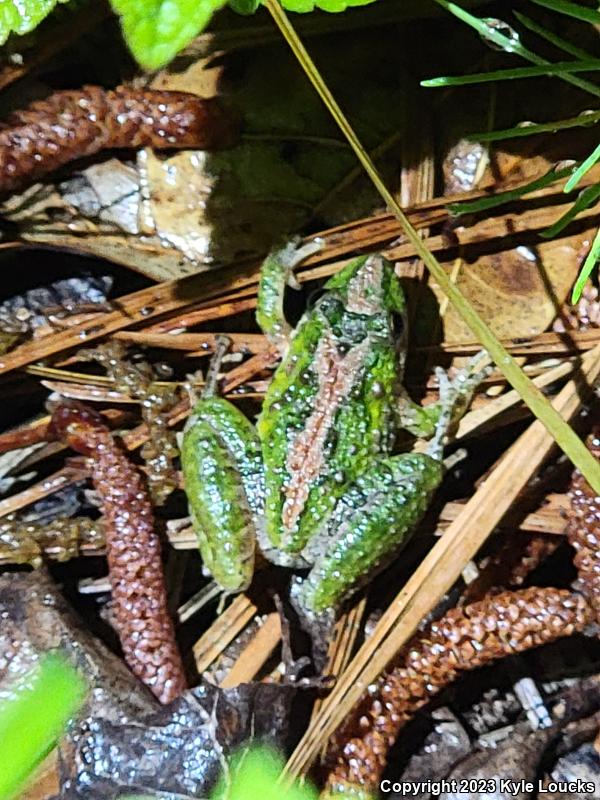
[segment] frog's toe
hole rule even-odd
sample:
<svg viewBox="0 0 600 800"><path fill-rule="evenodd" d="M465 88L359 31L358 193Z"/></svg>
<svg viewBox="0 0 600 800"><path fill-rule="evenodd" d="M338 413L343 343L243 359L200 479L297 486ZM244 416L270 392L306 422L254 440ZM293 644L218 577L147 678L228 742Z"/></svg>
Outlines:
<svg viewBox="0 0 600 800"><path fill-rule="evenodd" d="M466 392L473 392L481 382L492 373L492 365L487 351L481 350L469 359L465 367L458 371L453 382L461 384Z"/></svg>
<svg viewBox="0 0 600 800"><path fill-rule="evenodd" d="M318 238L302 245L299 237L294 237L280 250L276 254L277 259L289 270L294 270L303 260L320 251L323 247L323 241Z"/></svg>
<svg viewBox="0 0 600 800"><path fill-rule="evenodd" d="M437 367L435 371L439 386L440 399L446 403L455 403L457 399L470 397L484 379L490 375L492 370L486 351L481 351L470 359L466 366L456 371L451 379L442 368Z"/></svg>

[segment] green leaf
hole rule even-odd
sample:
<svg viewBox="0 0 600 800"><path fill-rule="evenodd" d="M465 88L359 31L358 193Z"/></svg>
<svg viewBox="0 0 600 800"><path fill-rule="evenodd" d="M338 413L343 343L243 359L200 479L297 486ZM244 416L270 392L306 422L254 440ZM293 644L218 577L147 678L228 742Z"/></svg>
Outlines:
<svg viewBox="0 0 600 800"><path fill-rule="evenodd" d="M21 35L31 32L54 8L59 3L66 3L70 0L0 0L0 45L4 44L11 33Z"/></svg>
<svg viewBox="0 0 600 800"><path fill-rule="evenodd" d="M256 12L256 10L261 6L261 0L229 0L228 6L237 13L243 15L250 15Z"/></svg>
<svg viewBox="0 0 600 800"><path fill-rule="evenodd" d="M153 70L164 66L191 42L206 26L214 13L226 5L228 0L110 0L111 6L120 17L123 34L131 52L142 67ZM341 12L350 7L370 4L376 0L281 0L282 6L291 11L303 13L318 9L329 12ZM261 4L261 0L229 0L229 6L238 13L244 15L253 14ZM3 2L0 0L0 16ZM45 0L53 3L58 0Z"/></svg>
<svg viewBox="0 0 600 800"><path fill-rule="evenodd" d="M559 219L544 231L539 234L544 238L550 239L561 233L574 218L584 210L592 206L600 197L600 183L596 183L583 189L576 200L568 211L562 215Z"/></svg>
<svg viewBox="0 0 600 800"><path fill-rule="evenodd" d="M214 12L225 5L226 0L110 0L112 7L121 18L121 25L126 42L137 61L146 69L157 69L168 63L200 33L208 23Z"/></svg>
<svg viewBox="0 0 600 800"><path fill-rule="evenodd" d="M0 704L0 800L7 800L15 795L37 765L55 745L69 720L76 712L83 701L85 689L84 683L75 670L57 655L48 655L41 660L39 666L26 675L14 688L11 696Z"/></svg>
<svg viewBox="0 0 600 800"><path fill-rule="evenodd" d="M545 187L560 179L571 175L575 167L570 166L560 170L553 168L540 177L518 187L500 193L470 201L448 204L447 209L456 216L468 213L474 213L487 210L507 203L519 198L524 195Z"/></svg>
<svg viewBox="0 0 600 800"><path fill-rule="evenodd" d="M370 4L376 0L280 0L281 4L284 9L298 13L305 13L310 12L316 9L332 13L337 13L342 12L351 7L356 7Z"/></svg>
<svg viewBox="0 0 600 800"><path fill-rule="evenodd" d="M600 228L596 234L592 246L574 286L572 294L572 303L578 302L581 296L586 283L592 272L600 257Z"/></svg>
<svg viewBox="0 0 600 800"><path fill-rule="evenodd" d="M427 88L436 88L440 87L473 84L506 80L545 76L561 76L569 73L589 71L595 71L600 69L600 59L588 59L580 61L559 62L541 66L523 67L470 74L461 76L452 76L440 77L421 81L420 86Z"/></svg>
<svg viewBox="0 0 600 800"><path fill-rule="evenodd" d="M567 0L530 0L535 4L580 20L596 24L600 23L600 11L589 8Z"/></svg>

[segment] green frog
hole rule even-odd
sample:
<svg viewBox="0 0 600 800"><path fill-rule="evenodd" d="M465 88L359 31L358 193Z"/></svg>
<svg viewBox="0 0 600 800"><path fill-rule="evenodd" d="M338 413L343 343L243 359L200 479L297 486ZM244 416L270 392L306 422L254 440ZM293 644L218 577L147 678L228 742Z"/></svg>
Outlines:
<svg viewBox="0 0 600 800"><path fill-rule="evenodd" d="M315 249L292 244L268 256L261 269L256 319L270 343L282 356L268 389L255 427L235 405L216 395L214 373L189 419L182 439L182 465L191 516L204 564L226 593L245 590L252 579L257 545L269 561L286 567L310 569L305 579L296 579L293 590L294 603L309 616L331 613L396 555L425 511L443 476L443 449L482 376L472 368L462 371L452 380L439 368L440 401L423 408L411 400L403 385L407 333L405 296L392 264L378 254L358 257L325 282L323 293L292 329L283 314L284 292L296 265ZM399 429L431 441L425 452L392 454Z"/></svg>

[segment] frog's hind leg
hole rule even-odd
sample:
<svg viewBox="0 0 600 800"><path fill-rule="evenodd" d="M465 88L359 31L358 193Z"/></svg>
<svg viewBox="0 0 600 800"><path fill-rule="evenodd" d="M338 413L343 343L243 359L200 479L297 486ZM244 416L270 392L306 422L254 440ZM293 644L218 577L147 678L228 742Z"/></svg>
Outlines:
<svg viewBox="0 0 600 800"><path fill-rule="evenodd" d="M234 593L246 589L252 578L254 567L256 528L264 517L264 475L261 446L255 428L241 411L226 399L215 396L219 367L228 342L218 342L202 396L193 408L184 430L181 445L181 460L190 515L197 537L204 565L226 593Z"/></svg>
<svg viewBox="0 0 600 800"><path fill-rule="evenodd" d="M304 550L304 554L314 565L306 580L293 587L292 598L298 610L310 618L331 614L357 589L388 564L393 555L406 543L410 534L428 507L431 497L441 480L443 472L443 464L426 454L410 453L379 460L351 484L337 502L333 512Z"/></svg>
<svg viewBox="0 0 600 800"><path fill-rule="evenodd" d="M277 348L283 355L286 349L292 329L284 316L283 303L286 286L290 284L294 288L300 288L294 276L294 270L303 260L321 249L322 245L320 241L316 240L301 246L297 237L284 247L270 253L262 264L258 292L256 319L261 329L271 344Z"/></svg>

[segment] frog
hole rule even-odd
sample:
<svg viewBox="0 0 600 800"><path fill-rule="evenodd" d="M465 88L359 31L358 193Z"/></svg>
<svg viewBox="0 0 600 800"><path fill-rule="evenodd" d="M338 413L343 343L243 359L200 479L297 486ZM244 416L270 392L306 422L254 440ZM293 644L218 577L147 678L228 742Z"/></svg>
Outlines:
<svg viewBox="0 0 600 800"><path fill-rule="evenodd" d="M316 247L292 242L268 255L260 270L256 319L270 346L279 358L255 424L235 405L215 391L217 366L207 378L205 391L194 406L183 433L181 449L182 468L191 517L204 565L225 593L245 592L252 580L257 552L274 564L308 574L292 579L292 603L306 616L334 614L358 590L395 559L425 513L444 475L443 452L484 373L471 364L451 379L442 368L435 368L440 390L439 401L423 407L411 399L404 385L408 333L406 297L393 265L377 252L352 259L325 282L321 295L311 303L295 327L285 318L284 301L287 285L296 286L294 270ZM426 443L419 451L394 453L394 447L401 430Z"/></svg>

